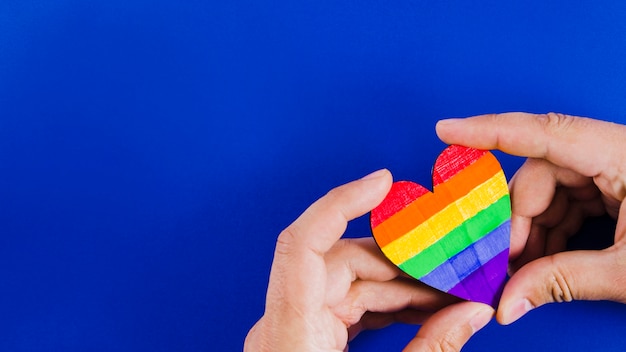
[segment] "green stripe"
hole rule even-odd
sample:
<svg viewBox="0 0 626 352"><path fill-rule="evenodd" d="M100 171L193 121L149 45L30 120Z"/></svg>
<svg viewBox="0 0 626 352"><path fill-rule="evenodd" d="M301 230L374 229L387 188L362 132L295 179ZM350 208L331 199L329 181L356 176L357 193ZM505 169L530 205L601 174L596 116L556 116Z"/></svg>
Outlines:
<svg viewBox="0 0 626 352"><path fill-rule="evenodd" d="M510 207L510 196L507 194L485 209L476 214L475 216L467 220L429 247L399 265L401 269L417 279L427 274L450 258L457 254L496 228L510 217L511 212Z"/></svg>

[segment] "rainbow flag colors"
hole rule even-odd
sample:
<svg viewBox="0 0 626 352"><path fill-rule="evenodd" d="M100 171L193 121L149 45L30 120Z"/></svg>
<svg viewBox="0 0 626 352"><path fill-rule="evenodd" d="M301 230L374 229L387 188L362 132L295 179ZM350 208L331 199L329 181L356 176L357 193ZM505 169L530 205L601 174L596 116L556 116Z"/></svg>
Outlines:
<svg viewBox="0 0 626 352"><path fill-rule="evenodd" d="M409 275L433 287L465 299L497 306L506 278L510 237L510 225L511 211L509 193L506 178L497 159L488 151L452 145L444 150L436 160L433 170L433 192L416 183L405 181L395 182L385 200L371 212L371 225L374 238L387 258Z"/></svg>

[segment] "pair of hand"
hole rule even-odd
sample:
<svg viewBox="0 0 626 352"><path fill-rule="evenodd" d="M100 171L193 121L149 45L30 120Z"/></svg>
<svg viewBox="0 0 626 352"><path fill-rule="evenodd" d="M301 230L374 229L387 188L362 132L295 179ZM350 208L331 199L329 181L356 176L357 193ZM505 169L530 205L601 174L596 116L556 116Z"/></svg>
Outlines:
<svg viewBox="0 0 626 352"><path fill-rule="evenodd" d="M545 303L578 299L607 299L626 303L626 235L626 210L621 208L626 192L626 126L557 114L538 115L512 113L439 121L436 132L444 142L484 149L500 149L508 154L529 157L510 182L512 210L510 259L513 275L505 287L497 314L497 320L505 325L515 321L528 311ZM281 233L278 239L268 287L265 313L248 334L244 349L254 351L308 350L325 351L345 351L349 340L363 329L381 328L395 321L424 324L405 349L409 351L438 351L459 350L468 339L490 321L495 311L490 307L476 302L462 302L408 279L382 256L372 239L340 240L349 220L367 213L383 200L392 183L390 172L381 170L364 178L336 188L308 208L297 220ZM601 251L564 251L567 239L579 229L585 217L607 213L617 219L614 246Z"/></svg>

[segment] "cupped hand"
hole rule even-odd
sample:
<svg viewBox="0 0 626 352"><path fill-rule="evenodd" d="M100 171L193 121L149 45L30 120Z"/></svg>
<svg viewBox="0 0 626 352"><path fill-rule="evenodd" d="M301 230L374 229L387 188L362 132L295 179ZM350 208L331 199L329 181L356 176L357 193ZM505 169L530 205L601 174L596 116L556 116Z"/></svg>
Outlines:
<svg viewBox="0 0 626 352"><path fill-rule="evenodd" d="M484 149L497 149L510 154L529 158L510 181L512 212L510 256L514 273L504 289L497 315L498 320L505 324L513 322L530 310L545 303L578 300L611 300L626 303L626 206L623 206L626 193L626 126L602 121L553 113L547 114L507 113L477 116L471 118L442 120L437 125L437 133L444 142ZM577 232L586 217L600 215L607 213L618 220L613 245L603 250L565 251L567 239Z"/></svg>
<svg viewBox="0 0 626 352"><path fill-rule="evenodd" d="M371 238L339 240L346 228L348 221L364 214L379 204L388 192L392 182L390 172L382 170L337 188L313 204L292 224L278 236L267 293L265 313L249 332L243 349L248 351L346 351L348 342L363 329L380 328L396 321L423 324L418 333L406 346L406 351L458 351L473 333L488 323L494 313L492 308L481 303L463 302L407 278L384 257Z"/></svg>

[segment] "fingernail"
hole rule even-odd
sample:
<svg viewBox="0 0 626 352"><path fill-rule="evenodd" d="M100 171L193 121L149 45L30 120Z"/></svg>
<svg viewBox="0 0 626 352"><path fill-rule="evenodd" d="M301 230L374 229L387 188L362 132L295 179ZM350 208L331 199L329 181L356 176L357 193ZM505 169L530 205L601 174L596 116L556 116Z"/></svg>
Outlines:
<svg viewBox="0 0 626 352"><path fill-rule="evenodd" d="M485 308L476 313L475 317L472 317L469 323L472 329L474 334L488 324L491 320L493 316L493 310L490 308Z"/></svg>
<svg viewBox="0 0 626 352"><path fill-rule="evenodd" d="M380 169L365 176L360 179L363 180L369 180L378 178L384 175L387 171L387 169Z"/></svg>
<svg viewBox="0 0 626 352"><path fill-rule="evenodd" d="M520 318L535 307L525 298L519 300L512 304L510 309L509 318L504 322L505 326L514 322Z"/></svg>
<svg viewBox="0 0 626 352"><path fill-rule="evenodd" d="M463 119L457 118L451 118L447 119L438 120L437 125L451 125L456 123L462 120Z"/></svg>

